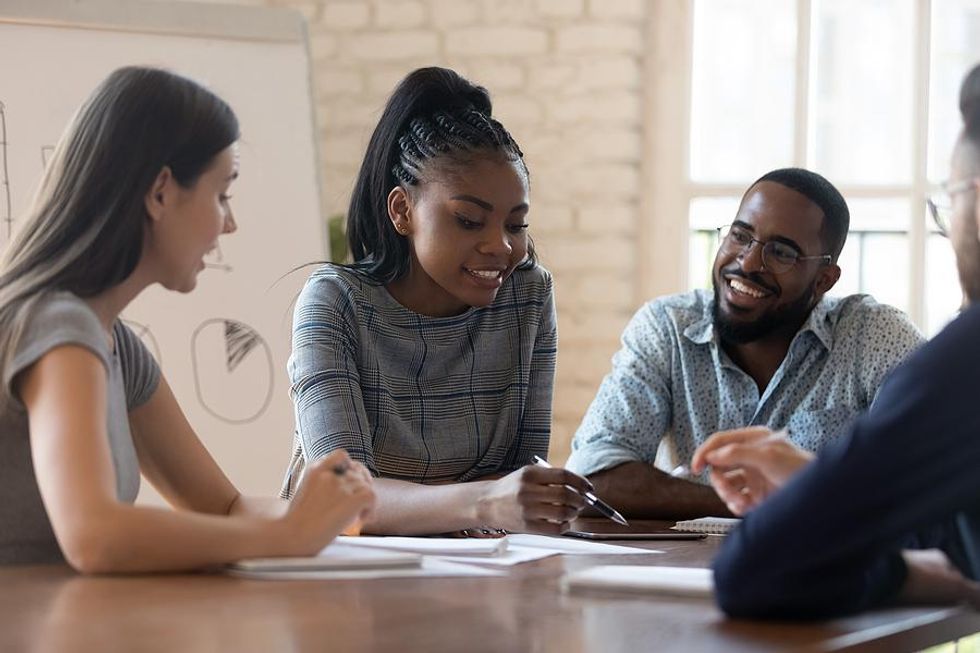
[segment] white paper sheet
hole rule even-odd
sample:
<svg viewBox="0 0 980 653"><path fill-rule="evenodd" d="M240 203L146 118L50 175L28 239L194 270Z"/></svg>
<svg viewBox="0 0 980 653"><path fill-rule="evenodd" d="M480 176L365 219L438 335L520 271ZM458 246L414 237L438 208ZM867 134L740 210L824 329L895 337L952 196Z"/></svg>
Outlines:
<svg viewBox="0 0 980 653"><path fill-rule="evenodd" d="M593 555L630 554L663 553L659 550L626 546L562 537L528 534L512 534L508 536L510 549L533 548L549 550L552 554Z"/></svg>
<svg viewBox="0 0 980 653"><path fill-rule="evenodd" d="M477 557L502 556L507 550L510 536L499 538L446 538L383 536L358 536L354 537L342 536L336 540L343 544L358 547L370 547L418 553L426 555Z"/></svg>
<svg viewBox="0 0 980 653"><path fill-rule="evenodd" d="M620 566L598 566L566 574L562 580L562 586L565 590L584 589L614 590L632 593L645 593L681 596L710 597L713 592L713 577L711 569L649 566Z"/></svg>
<svg viewBox="0 0 980 653"><path fill-rule="evenodd" d="M509 534L508 539L508 546L506 551L499 556L478 558L473 557L453 559L467 563L503 567L510 566L541 559L556 555L593 555L662 553L663 551L596 542L572 540L568 538L525 534Z"/></svg>
<svg viewBox="0 0 980 653"><path fill-rule="evenodd" d="M505 575L504 572L451 561L435 557L425 556L419 568L319 571L279 571L271 572L234 570L230 569L225 572L236 577L261 580L344 580L355 579L360 580L369 579L429 577L489 577Z"/></svg>
<svg viewBox="0 0 980 653"><path fill-rule="evenodd" d="M442 559L481 565L504 567L511 566L552 556L558 554L558 552L535 547L516 547L512 545L503 554L496 556L442 558Z"/></svg>

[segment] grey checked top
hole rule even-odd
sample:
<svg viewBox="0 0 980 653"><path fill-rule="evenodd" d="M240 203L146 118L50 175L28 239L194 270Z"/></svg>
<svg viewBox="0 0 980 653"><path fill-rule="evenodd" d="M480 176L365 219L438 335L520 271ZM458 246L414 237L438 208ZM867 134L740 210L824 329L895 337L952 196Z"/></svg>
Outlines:
<svg viewBox="0 0 980 653"><path fill-rule="evenodd" d="M698 290L650 301L637 312L622 335L622 349L613 356L613 365L574 437L567 468L586 475L630 461L655 462L659 452L661 469L689 461L695 449L715 431L760 424L775 429L789 427L792 441L809 450L817 450L838 436L852 418L870 407L886 374L923 342L920 333L901 311L864 295L821 299L793 340L786 356L761 396L755 381L732 361L720 346L712 320L712 291ZM658 452L662 439L666 446Z"/></svg>
<svg viewBox="0 0 980 653"><path fill-rule="evenodd" d="M545 456L548 450L557 337L551 276L541 267L515 271L503 284L493 304L450 317L428 317L410 311L398 303L385 288L346 268L329 264L312 274L300 296L294 312L292 352L288 364L299 441L305 460L316 460L341 447L377 476L422 483L459 482L511 471L531 462L534 454Z"/></svg>

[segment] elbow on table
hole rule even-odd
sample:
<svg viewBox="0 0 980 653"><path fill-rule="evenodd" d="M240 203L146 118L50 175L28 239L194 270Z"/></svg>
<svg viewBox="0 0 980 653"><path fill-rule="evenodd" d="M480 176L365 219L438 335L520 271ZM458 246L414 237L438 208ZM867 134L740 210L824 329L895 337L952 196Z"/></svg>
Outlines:
<svg viewBox="0 0 980 653"><path fill-rule="evenodd" d="M77 529L60 538L60 545L65 559L70 566L78 572L85 575L111 573L121 571L124 557L118 538L111 530L93 525Z"/></svg>
<svg viewBox="0 0 980 653"><path fill-rule="evenodd" d="M753 579L741 573L737 565L726 564L722 565L716 564L714 570L715 599L718 606L727 616L735 618L749 618L766 616L764 608L753 597L759 596L758 589L753 584Z"/></svg>
<svg viewBox="0 0 980 653"><path fill-rule="evenodd" d="M743 559L721 556L715 560L713 567L716 603L727 616L734 618L790 618L799 607L794 605L794 597L787 595L785 585L779 582L778 577L759 566L765 564L758 561L753 562Z"/></svg>

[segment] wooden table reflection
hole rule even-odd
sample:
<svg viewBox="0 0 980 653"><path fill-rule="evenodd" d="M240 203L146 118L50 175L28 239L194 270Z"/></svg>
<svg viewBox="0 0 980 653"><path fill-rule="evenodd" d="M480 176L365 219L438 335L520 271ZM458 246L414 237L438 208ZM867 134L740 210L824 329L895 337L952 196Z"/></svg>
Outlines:
<svg viewBox="0 0 980 653"><path fill-rule="evenodd" d="M980 631L980 616L963 608L908 608L884 610L858 617L822 623L774 624L727 620L709 600L630 596L604 593L563 594L558 583L564 571L599 564L658 564L703 567L715 552L719 537L700 541L631 542L627 544L665 551L634 556L555 557L510 568L505 578L441 578L332 581L256 581L209 574L171 576L81 577L60 566L0 568L0 651L60 652L65 651L351 651L355 652L416 651L522 651L574 653L580 651L660 651L915 650ZM639 528L663 527L663 523L645 522Z"/></svg>

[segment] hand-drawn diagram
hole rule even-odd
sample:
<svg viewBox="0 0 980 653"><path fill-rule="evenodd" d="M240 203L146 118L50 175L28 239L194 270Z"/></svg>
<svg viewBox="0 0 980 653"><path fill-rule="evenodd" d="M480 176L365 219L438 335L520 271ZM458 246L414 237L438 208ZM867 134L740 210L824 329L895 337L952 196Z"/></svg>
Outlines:
<svg viewBox="0 0 980 653"><path fill-rule="evenodd" d="M204 321L194 332L191 345L195 387L200 404L214 417L231 424L242 424L254 421L263 414L270 404L273 390L274 370L272 354L268 344L253 328L239 321L221 318Z"/></svg>
<svg viewBox="0 0 980 653"><path fill-rule="evenodd" d="M55 150L55 146L51 145L46 145L41 147L42 170L46 170L49 162Z"/></svg>
<svg viewBox="0 0 980 653"><path fill-rule="evenodd" d="M11 236L13 219L12 212L12 202L10 194L10 182L9 178L7 149L8 145L5 106L0 100L0 196L0 223L3 227L3 243L9 242Z"/></svg>
<svg viewBox="0 0 980 653"><path fill-rule="evenodd" d="M149 327L141 323L124 318L120 318L125 325L131 329L147 348L153 356L157 363L162 369L162 359L161 352L158 341Z"/></svg>

